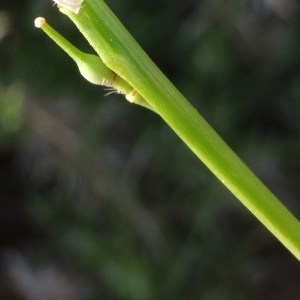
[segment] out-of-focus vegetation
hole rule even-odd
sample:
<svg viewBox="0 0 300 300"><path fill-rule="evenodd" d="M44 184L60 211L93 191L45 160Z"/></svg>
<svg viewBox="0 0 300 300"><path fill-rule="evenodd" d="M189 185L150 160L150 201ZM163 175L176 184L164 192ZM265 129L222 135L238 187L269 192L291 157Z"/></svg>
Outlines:
<svg viewBox="0 0 300 300"><path fill-rule="evenodd" d="M89 51L89 47L70 22L53 7L51 1L12 1L0 1L0 264L0 299L140 299L203 299L207 300L232 299L296 299L300 292L299 281L300 269L297 261L224 188L156 115L144 109L131 105L118 95L105 96L103 89L84 81L69 58L33 26L33 18L42 15L82 50ZM187 0L115 1L107 2L157 64L246 162L280 198L296 216L300 215L299 195L300 149L300 8L296 1L255 0L231 1Z"/></svg>

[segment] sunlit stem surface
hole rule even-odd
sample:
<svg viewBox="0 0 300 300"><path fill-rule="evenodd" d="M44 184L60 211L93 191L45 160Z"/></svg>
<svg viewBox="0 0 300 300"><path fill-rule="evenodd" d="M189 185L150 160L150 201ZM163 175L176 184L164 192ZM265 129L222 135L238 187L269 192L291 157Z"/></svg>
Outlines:
<svg viewBox="0 0 300 300"><path fill-rule="evenodd" d="M136 42L108 7L102 0L85 0L80 11L76 14L66 9L61 9L74 23L85 37L107 67L117 74L136 90L175 132L184 142L216 176L278 239L288 249L300 260L300 223L288 210L250 170L220 137L215 131L170 82L145 53Z"/></svg>

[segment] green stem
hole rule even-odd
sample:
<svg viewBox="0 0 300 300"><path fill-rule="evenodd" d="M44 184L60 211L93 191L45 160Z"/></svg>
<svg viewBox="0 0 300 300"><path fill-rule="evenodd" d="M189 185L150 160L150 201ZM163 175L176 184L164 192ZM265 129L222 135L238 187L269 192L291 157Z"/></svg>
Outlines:
<svg viewBox="0 0 300 300"><path fill-rule="evenodd" d="M68 15L98 54L108 68L112 70L125 80L149 103L188 146L220 180L282 243L287 248L300 260L300 223L288 210L249 169L204 119L178 91L153 63L102 0L85 0L83 6L77 15L65 9L60 9L64 14Z"/></svg>
<svg viewBox="0 0 300 300"><path fill-rule="evenodd" d="M127 82L106 66L103 62L98 56L90 54L85 53L81 51L74 46L67 40L62 36L53 28L48 24L44 18L39 17L35 21L35 26L42 29L51 39L73 59L77 65L80 72L82 76L90 82L94 84L106 86L111 87L118 93L124 94L128 101L145 107L149 109L153 110L151 106L146 102L144 98L139 95Z"/></svg>

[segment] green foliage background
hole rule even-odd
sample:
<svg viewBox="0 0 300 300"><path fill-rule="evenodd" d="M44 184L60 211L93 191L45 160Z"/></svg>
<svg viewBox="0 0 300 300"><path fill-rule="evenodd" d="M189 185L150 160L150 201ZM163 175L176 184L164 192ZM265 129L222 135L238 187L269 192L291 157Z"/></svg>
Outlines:
<svg viewBox="0 0 300 300"><path fill-rule="evenodd" d="M105 96L106 92L101 87L90 85L80 77L73 62L55 45L33 26L34 18L41 15L82 50L89 52L90 48L66 17L57 12L50 1L0 1L0 255L0 299L11 299L57 299L206 299L296 299L299 294L299 264L261 224L257 222L211 174L156 115L144 109L129 104L119 95ZM117 1L109 0L108 4L156 63L234 149L296 216L300 215L299 195L300 151L300 40L299 5L292 1L231 1L187 0Z"/></svg>

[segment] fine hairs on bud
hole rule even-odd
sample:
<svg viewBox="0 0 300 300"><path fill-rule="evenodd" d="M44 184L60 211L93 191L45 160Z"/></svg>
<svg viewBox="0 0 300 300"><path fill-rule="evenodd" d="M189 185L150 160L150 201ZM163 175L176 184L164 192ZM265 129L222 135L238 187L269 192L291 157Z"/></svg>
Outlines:
<svg viewBox="0 0 300 300"><path fill-rule="evenodd" d="M83 0L53 0L58 6L59 7L69 10L77 14L79 11L81 7Z"/></svg>

